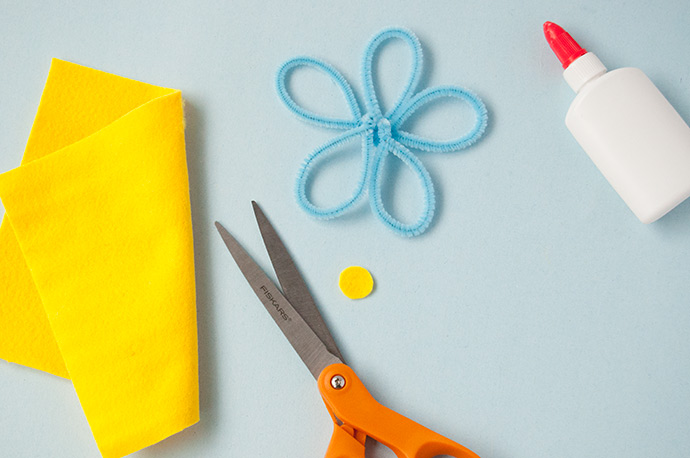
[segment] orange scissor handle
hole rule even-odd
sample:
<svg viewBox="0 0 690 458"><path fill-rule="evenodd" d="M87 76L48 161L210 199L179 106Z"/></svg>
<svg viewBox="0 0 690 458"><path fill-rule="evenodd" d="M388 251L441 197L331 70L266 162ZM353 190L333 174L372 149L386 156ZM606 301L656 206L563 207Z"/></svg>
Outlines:
<svg viewBox="0 0 690 458"><path fill-rule="evenodd" d="M366 435L361 435L346 426L335 423L333 432L330 443L325 456L327 458L365 458L365 447Z"/></svg>
<svg viewBox="0 0 690 458"><path fill-rule="evenodd" d="M461 445L419 424L380 404L374 399L351 368L343 364L333 364L324 369L319 377L318 386L325 403L334 420L339 420L342 424L336 422L333 436L326 454L326 458L364 458L363 437L369 436L390 448L398 458L432 458L438 455L446 455L458 458L480 458L475 453ZM336 379L335 387L332 381L339 375L343 379Z"/></svg>

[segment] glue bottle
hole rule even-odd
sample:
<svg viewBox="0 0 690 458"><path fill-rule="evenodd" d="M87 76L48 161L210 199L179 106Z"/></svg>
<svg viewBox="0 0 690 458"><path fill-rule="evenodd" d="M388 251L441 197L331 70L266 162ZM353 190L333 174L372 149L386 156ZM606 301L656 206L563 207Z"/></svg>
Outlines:
<svg viewBox="0 0 690 458"><path fill-rule="evenodd" d="M647 223L657 220L690 196L690 128L646 75L638 68L621 68L609 72L598 58L578 45L572 37L559 26L547 21L543 26L547 41L563 65L565 80L577 94L566 115L566 125L581 146L640 221Z"/></svg>

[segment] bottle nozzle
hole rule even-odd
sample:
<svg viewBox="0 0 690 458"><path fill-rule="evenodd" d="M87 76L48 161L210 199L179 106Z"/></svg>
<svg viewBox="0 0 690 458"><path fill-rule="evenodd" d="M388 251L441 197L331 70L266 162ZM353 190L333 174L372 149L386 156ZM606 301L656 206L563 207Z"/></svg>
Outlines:
<svg viewBox="0 0 690 458"><path fill-rule="evenodd" d="M588 52L583 48L562 28L558 24L546 21L543 26L545 36L548 43L560 61L564 69L567 67L575 60Z"/></svg>

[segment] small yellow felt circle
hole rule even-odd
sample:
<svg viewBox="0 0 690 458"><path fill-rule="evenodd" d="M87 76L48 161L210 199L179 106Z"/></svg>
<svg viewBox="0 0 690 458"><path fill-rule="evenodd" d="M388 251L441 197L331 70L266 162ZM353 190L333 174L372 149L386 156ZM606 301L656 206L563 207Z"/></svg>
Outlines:
<svg viewBox="0 0 690 458"><path fill-rule="evenodd" d="M359 266L352 266L345 269L340 273L339 280L339 286L344 295L351 299L360 299L369 295L372 291L374 282L372 277L368 270Z"/></svg>

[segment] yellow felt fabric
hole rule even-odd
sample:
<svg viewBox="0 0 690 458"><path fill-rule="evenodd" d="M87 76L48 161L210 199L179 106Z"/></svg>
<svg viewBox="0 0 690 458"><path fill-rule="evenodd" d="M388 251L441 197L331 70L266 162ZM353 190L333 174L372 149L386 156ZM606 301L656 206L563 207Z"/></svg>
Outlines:
<svg viewBox="0 0 690 458"><path fill-rule="evenodd" d="M0 197L6 209L0 250L11 255L0 260L0 275L8 275L12 312L0 314L4 341L17 342L27 338L25 328L8 326L6 320L38 313L35 301L39 301L47 326L36 328L45 344L54 335L54 348L30 345L10 359L61 375L59 364L40 352L64 361L103 457L122 457L165 438L198 421L198 358L192 233L181 96L179 91L153 86L60 61L54 60L21 167L0 175ZM14 344L0 346L0 357L6 358L5 348L16 348ZM6 309L4 295L0 303Z"/></svg>
<svg viewBox="0 0 690 458"><path fill-rule="evenodd" d="M0 227L0 358L48 372L67 378L68 374L37 290L8 219L4 218Z"/></svg>
<svg viewBox="0 0 690 458"><path fill-rule="evenodd" d="M53 59L38 111L29 137L22 161L25 164L71 144L101 129L132 110L153 99L174 92L174 90L139 82L57 59ZM0 358L48 372L65 378L69 376L48 321L39 295L8 220L4 217L0 230Z"/></svg>

